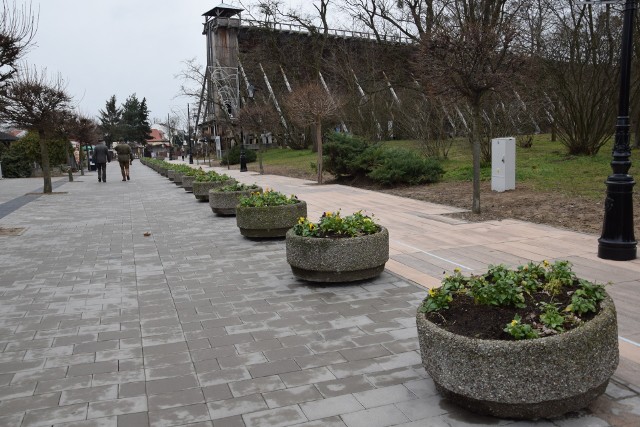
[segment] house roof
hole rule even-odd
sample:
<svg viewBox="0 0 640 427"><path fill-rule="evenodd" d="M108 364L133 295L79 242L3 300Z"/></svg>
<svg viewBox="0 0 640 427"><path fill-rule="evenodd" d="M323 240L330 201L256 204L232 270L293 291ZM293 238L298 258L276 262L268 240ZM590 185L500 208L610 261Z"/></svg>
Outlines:
<svg viewBox="0 0 640 427"><path fill-rule="evenodd" d="M164 132L160 130L152 128L150 134L149 133L150 138L146 141L147 144L161 142L159 143L168 142L168 140L165 136Z"/></svg>

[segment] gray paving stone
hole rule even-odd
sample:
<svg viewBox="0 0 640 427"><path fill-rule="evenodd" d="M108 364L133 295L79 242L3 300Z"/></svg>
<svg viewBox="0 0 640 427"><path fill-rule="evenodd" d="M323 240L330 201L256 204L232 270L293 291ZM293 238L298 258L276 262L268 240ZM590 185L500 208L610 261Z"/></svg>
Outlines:
<svg viewBox="0 0 640 427"><path fill-rule="evenodd" d="M214 421L213 427L245 427L244 421L241 415L237 415L229 417L215 420Z"/></svg>
<svg viewBox="0 0 640 427"><path fill-rule="evenodd" d="M374 387L363 375L359 375L340 379L328 381L315 384L319 391L326 397L333 397L348 394L350 394L373 389Z"/></svg>
<svg viewBox="0 0 640 427"><path fill-rule="evenodd" d="M305 369L336 364L346 362L346 359L338 352L329 352L316 355L308 356L294 357L294 359L299 366L303 369Z"/></svg>
<svg viewBox="0 0 640 427"><path fill-rule="evenodd" d="M87 364L80 364L74 365L69 367L68 373L68 377L81 376L85 375L106 373L118 371L118 365L117 361L108 361L104 362L100 362Z"/></svg>
<svg viewBox="0 0 640 427"><path fill-rule="evenodd" d="M394 386L354 393L353 392L354 397L366 408L370 408L417 399L417 396L410 391L405 387L401 385Z"/></svg>
<svg viewBox="0 0 640 427"><path fill-rule="evenodd" d="M81 421L86 419L88 405L86 404L76 404L53 408L39 409L27 412L23 419L22 426L26 427L47 426L54 424L58 424L66 422Z"/></svg>
<svg viewBox="0 0 640 427"><path fill-rule="evenodd" d="M347 349L339 351L342 356L348 361L354 361L366 359L370 359L378 357L390 355L392 353L381 345L371 345L373 346L362 347Z"/></svg>
<svg viewBox="0 0 640 427"><path fill-rule="evenodd" d="M274 376L263 377L233 382L228 385L234 397L238 397L248 395L259 393L263 393L271 391L284 389L285 385L278 375L272 375Z"/></svg>
<svg viewBox="0 0 640 427"><path fill-rule="evenodd" d="M81 421L63 422L65 423L56 424L52 427L118 427L118 416L113 416L111 417L107 417L95 419Z"/></svg>
<svg viewBox="0 0 640 427"><path fill-rule="evenodd" d="M245 396L226 400L207 403L211 416L213 420L230 417L232 416L246 414L268 408L264 400L260 394L254 394L256 395Z"/></svg>
<svg viewBox="0 0 640 427"><path fill-rule="evenodd" d="M258 352L256 353L248 353L240 355L236 355L224 357L219 357L217 360L221 368L225 369L228 368L233 368L243 366L259 364L267 363L269 361L265 358L264 353Z"/></svg>
<svg viewBox="0 0 640 427"><path fill-rule="evenodd" d="M319 367L288 373L280 374L280 377L287 387L295 387L303 385L328 381L336 379L335 375L326 367Z"/></svg>
<svg viewBox="0 0 640 427"><path fill-rule="evenodd" d="M343 420L348 427L383 427L396 425L404 422L408 422L409 420L402 412L392 405L387 405L347 414L342 415Z"/></svg>
<svg viewBox="0 0 640 427"><path fill-rule="evenodd" d="M170 426L187 425L193 423L210 421L209 410L205 404L194 404L196 405L183 406L167 409L157 411L149 412L149 422L151 426Z"/></svg>
<svg viewBox="0 0 640 427"><path fill-rule="evenodd" d="M208 386L202 388L205 398L207 402L230 399L234 397L230 389L228 384L220 384L218 385Z"/></svg>
<svg viewBox="0 0 640 427"><path fill-rule="evenodd" d="M306 417L297 405L293 405L291 406L283 407L250 413L242 416L246 426L249 427L284 427L308 421Z"/></svg>
<svg viewBox="0 0 640 427"><path fill-rule="evenodd" d="M120 384L118 386L118 398L132 397L137 396L146 395L146 383L143 381L139 382L132 382Z"/></svg>
<svg viewBox="0 0 640 427"><path fill-rule="evenodd" d="M146 382L146 391L148 395L161 394L188 389L196 387L199 387L198 378L194 375L187 375L183 376L169 378L149 381Z"/></svg>
<svg viewBox="0 0 640 427"><path fill-rule="evenodd" d="M365 408L351 395L344 395L342 396L334 397L321 400L303 403L299 405L306 417L310 420L315 420L360 411Z"/></svg>
<svg viewBox="0 0 640 427"><path fill-rule="evenodd" d="M148 397L148 407L150 412L182 406L187 406L201 403L205 403L204 395L202 390L198 388L194 388L190 389L184 390L164 394L152 395Z"/></svg>
<svg viewBox="0 0 640 427"><path fill-rule="evenodd" d="M248 369L252 377L254 378L267 376L296 371L300 371L300 367L292 360L282 360L278 361L253 365L249 366Z"/></svg>
<svg viewBox="0 0 640 427"><path fill-rule="evenodd" d="M42 394L51 392L85 388L91 387L92 381L92 375L84 375L86 376L81 376L55 380L43 381L38 382L35 390L35 394Z"/></svg>
<svg viewBox="0 0 640 427"><path fill-rule="evenodd" d="M263 397L270 408L273 408L292 405L310 401L319 400L323 397L317 389L317 388L311 385L303 386L265 393L264 392Z"/></svg>
<svg viewBox="0 0 640 427"><path fill-rule="evenodd" d="M28 410L31 410L57 407L60 400L60 392L55 393L45 394L40 395L18 398L0 401L0 418L12 414L17 414L22 413Z"/></svg>
<svg viewBox="0 0 640 427"><path fill-rule="evenodd" d="M209 373L198 374L198 379L201 386L210 386L229 383L253 378L246 368L231 368L218 371L208 372Z"/></svg>
<svg viewBox="0 0 640 427"><path fill-rule="evenodd" d="M109 416L129 414L148 411L146 396L133 397L95 402L89 402L88 414L87 419L106 417Z"/></svg>
<svg viewBox="0 0 640 427"><path fill-rule="evenodd" d="M62 391L60 399L60 405L63 406L72 404L108 400L113 400L118 398L118 385L111 385L107 386L104 386L80 389Z"/></svg>

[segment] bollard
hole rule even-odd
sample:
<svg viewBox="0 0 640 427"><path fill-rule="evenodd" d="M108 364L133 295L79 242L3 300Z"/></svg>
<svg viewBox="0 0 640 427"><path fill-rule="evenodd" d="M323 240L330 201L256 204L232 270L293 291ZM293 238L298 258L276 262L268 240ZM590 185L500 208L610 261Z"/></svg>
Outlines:
<svg viewBox="0 0 640 427"><path fill-rule="evenodd" d="M247 169L246 156L244 146L242 146L240 153L240 172L245 172L249 169Z"/></svg>

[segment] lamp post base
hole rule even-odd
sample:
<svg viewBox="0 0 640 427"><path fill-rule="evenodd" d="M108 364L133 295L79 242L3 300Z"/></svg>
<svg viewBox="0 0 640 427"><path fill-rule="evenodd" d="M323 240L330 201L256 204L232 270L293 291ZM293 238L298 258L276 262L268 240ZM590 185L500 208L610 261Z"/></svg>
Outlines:
<svg viewBox="0 0 640 427"><path fill-rule="evenodd" d="M607 178L607 196L605 202L605 214L602 234L598 241L598 258L621 261L634 260L637 255L637 242L634 235L633 212L633 187L635 183L631 176L624 174L615 174Z"/></svg>

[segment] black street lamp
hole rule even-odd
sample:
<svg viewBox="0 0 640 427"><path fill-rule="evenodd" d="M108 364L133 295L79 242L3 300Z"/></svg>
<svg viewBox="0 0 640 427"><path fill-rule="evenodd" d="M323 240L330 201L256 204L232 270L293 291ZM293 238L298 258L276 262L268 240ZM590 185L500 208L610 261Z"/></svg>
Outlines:
<svg viewBox="0 0 640 427"><path fill-rule="evenodd" d="M188 130L189 150L189 164L193 164L193 158L192 139L191 130L190 119L190 115L189 104L187 104L187 120Z"/></svg>
<svg viewBox="0 0 640 427"><path fill-rule="evenodd" d="M622 43L620 62L620 85L618 113L614 146L612 152L611 166L613 173L606 179L607 193L605 204L605 213L602 233L599 239L598 254L599 258L622 261L635 259L637 242L634 236L633 213L633 187L635 183L632 176L628 174L631 164L630 136L629 103L633 26L636 4L636 0L626 0L623 18Z"/></svg>

